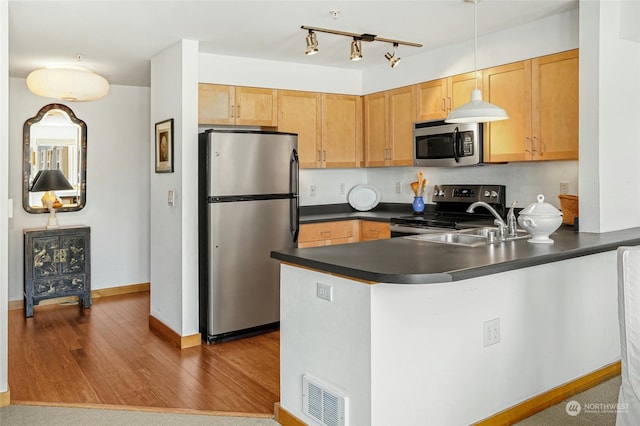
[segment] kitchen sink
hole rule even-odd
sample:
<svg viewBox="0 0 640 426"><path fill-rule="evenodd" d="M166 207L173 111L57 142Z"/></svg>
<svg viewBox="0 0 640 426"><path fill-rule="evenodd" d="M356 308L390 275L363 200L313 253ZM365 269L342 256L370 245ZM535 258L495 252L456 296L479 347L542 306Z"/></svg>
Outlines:
<svg viewBox="0 0 640 426"><path fill-rule="evenodd" d="M497 227L484 227L482 228L475 228L451 232L427 234L421 234L408 236L404 238L430 242L472 247L486 246L492 244L497 244L508 241L530 238L530 235L524 231L518 229L516 237L507 237L503 240L498 240L496 237L492 242L488 237L492 231L497 236Z"/></svg>

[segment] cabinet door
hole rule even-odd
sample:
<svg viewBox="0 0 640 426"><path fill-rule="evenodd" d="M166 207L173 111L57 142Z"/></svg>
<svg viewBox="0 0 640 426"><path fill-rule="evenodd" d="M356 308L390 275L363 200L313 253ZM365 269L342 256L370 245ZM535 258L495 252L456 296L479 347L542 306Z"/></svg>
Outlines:
<svg viewBox="0 0 640 426"><path fill-rule="evenodd" d="M388 223L370 221L366 221L362 220L364 221L360 221L360 241L368 241L373 240L390 238L390 228Z"/></svg>
<svg viewBox="0 0 640 426"><path fill-rule="evenodd" d="M350 220L344 221L327 222L308 224L301 224L298 239L298 247L302 248L354 242L358 239L358 221Z"/></svg>
<svg viewBox="0 0 640 426"><path fill-rule="evenodd" d="M301 168L314 168L321 167L320 159L321 141L321 94L312 92L292 91L280 90L278 93L278 130L283 132L298 133L298 155Z"/></svg>
<svg viewBox="0 0 640 426"><path fill-rule="evenodd" d="M240 125L269 126L277 126L277 90L273 89L269 89L248 87L235 87L235 124Z"/></svg>
<svg viewBox="0 0 640 426"><path fill-rule="evenodd" d="M527 161L532 159L531 120L531 61L527 60L483 70L483 97L487 101L503 108L509 116L508 120L487 123L485 129L484 159L488 162Z"/></svg>
<svg viewBox="0 0 640 426"><path fill-rule="evenodd" d="M448 105L447 92L447 79L440 79L421 83L417 85L417 112L416 117L417 121L432 120L442 119L446 117Z"/></svg>
<svg viewBox="0 0 640 426"><path fill-rule="evenodd" d="M476 86L476 72L471 72L449 77L447 80L447 92L450 99L447 114L453 109L460 107L460 106L469 102L472 92ZM478 89L483 90L483 70L477 70L477 85Z"/></svg>
<svg viewBox="0 0 640 426"><path fill-rule="evenodd" d="M326 167L362 167L362 115L362 100L361 96L328 94L322 94L322 135L323 161Z"/></svg>
<svg viewBox="0 0 640 426"><path fill-rule="evenodd" d="M578 58L578 49L537 58L532 60L532 90L533 106L532 110L533 130L532 138L534 159L539 160L578 159L578 85L579 81Z"/></svg>
<svg viewBox="0 0 640 426"><path fill-rule="evenodd" d="M389 119L390 162L390 166L411 166L413 163L413 118L416 114L416 101L415 90L413 86L408 86L389 91L388 101Z"/></svg>
<svg viewBox="0 0 640 426"><path fill-rule="evenodd" d="M233 86L229 86L212 84L208 84L200 83L198 93L198 124L234 124L234 119L231 111L234 104L234 100L235 92Z"/></svg>
<svg viewBox="0 0 640 426"><path fill-rule="evenodd" d="M364 96L364 155L365 167L386 166L389 158L389 136L388 127L389 119L387 106L388 92L379 92Z"/></svg>

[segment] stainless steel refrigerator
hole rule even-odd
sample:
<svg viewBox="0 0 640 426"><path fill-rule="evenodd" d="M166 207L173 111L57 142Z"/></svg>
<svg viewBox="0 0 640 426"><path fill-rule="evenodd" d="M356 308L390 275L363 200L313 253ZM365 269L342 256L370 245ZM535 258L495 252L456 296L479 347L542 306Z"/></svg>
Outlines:
<svg viewBox="0 0 640 426"><path fill-rule="evenodd" d="M237 130L207 130L199 135L199 220L200 330L206 342L216 342L258 333L277 328L279 324L279 263L270 257L270 251L296 247L299 226L298 203L298 176L297 135L285 133Z"/></svg>

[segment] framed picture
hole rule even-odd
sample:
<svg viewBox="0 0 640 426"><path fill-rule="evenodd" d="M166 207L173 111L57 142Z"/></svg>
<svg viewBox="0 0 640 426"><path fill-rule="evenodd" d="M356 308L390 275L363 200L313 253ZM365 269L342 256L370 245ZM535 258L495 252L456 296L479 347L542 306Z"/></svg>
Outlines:
<svg viewBox="0 0 640 426"><path fill-rule="evenodd" d="M170 173L174 172L173 149L173 119L169 119L155 124L155 169L156 173Z"/></svg>

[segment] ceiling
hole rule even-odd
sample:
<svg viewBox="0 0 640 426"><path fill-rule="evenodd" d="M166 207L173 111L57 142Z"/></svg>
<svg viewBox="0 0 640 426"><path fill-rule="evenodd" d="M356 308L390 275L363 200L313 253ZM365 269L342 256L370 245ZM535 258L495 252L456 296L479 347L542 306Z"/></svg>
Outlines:
<svg viewBox="0 0 640 426"><path fill-rule="evenodd" d="M397 67L409 66L411 56L473 38L473 5L462 0L366 1L318 1L308 0L286 1L218 1L101 1L9 0L9 56L10 76L24 78L34 69L53 64L75 63L77 55L81 55L83 64L106 77L113 85L149 86L150 58L181 39L199 40L200 52L362 70L385 63L384 53L392 48L390 44L377 41L363 43L363 61L349 62L350 38L318 32L319 54L311 56L304 55L306 31L300 25L312 26L361 34L370 33L380 37L424 44L421 48L400 46L397 54L405 60ZM531 22L578 7L578 0L481 0L478 4L478 34L482 35ZM337 19L330 11L338 10Z"/></svg>

